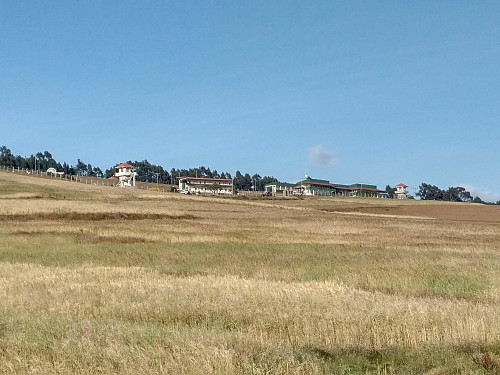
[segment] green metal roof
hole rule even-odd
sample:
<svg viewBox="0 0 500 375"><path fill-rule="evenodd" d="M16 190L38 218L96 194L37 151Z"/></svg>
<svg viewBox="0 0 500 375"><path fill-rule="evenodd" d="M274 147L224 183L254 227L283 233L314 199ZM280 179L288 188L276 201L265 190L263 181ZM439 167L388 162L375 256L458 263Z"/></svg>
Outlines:
<svg viewBox="0 0 500 375"><path fill-rule="evenodd" d="M310 186L305 188L308 190L318 190L331 191L335 191L336 189L332 187L322 187L314 186Z"/></svg>
<svg viewBox="0 0 500 375"><path fill-rule="evenodd" d="M315 179L313 179L309 177L308 178L300 181L296 184L302 184L308 182L310 182L315 183L313 182L320 183L324 183L328 184L331 183L327 180Z"/></svg>
<svg viewBox="0 0 500 375"><path fill-rule="evenodd" d="M359 184L360 183L356 184L352 184L347 187L356 188L362 188L373 189L377 189L377 186L375 185L363 184Z"/></svg>
<svg viewBox="0 0 500 375"><path fill-rule="evenodd" d="M310 183L329 184L337 186L335 187L348 188L371 189L377 189L377 185L367 184L362 184L358 183L349 185L343 184L330 183L329 180L315 179L308 177L309 178L296 182L298 183L275 182L265 185L265 187L276 186L292 188L306 183ZM312 187L308 187L318 190L333 190L333 187L322 187L316 186Z"/></svg>

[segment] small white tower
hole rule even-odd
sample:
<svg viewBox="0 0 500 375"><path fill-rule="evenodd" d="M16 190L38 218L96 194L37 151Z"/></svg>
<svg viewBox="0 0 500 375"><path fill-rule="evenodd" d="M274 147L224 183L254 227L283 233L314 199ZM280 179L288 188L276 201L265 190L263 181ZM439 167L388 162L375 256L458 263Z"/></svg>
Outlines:
<svg viewBox="0 0 500 375"><path fill-rule="evenodd" d="M119 180L117 184L117 186L126 187L135 187L135 180L136 172L132 171L133 166L127 163L121 163L115 167L115 171L114 176Z"/></svg>
<svg viewBox="0 0 500 375"><path fill-rule="evenodd" d="M406 199L408 198L408 194L406 189L408 186L402 183L401 183L395 186L395 188L396 190L394 194L397 199Z"/></svg>

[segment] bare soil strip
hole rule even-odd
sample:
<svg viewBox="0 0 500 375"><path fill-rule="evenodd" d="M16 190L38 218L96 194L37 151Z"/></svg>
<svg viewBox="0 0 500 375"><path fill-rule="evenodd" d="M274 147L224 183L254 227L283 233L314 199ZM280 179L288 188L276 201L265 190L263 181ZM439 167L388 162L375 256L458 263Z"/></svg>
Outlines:
<svg viewBox="0 0 500 375"><path fill-rule="evenodd" d="M87 213L79 212L65 212L61 213L53 212L41 212L43 213L23 214L4 214L0 215L0 221L37 221L41 220L48 221L59 221L63 220L68 221L94 221L117 220L193 220L197 218L193 215L187 214L175 215L148 213L136 213L114 212Z"/></svg>

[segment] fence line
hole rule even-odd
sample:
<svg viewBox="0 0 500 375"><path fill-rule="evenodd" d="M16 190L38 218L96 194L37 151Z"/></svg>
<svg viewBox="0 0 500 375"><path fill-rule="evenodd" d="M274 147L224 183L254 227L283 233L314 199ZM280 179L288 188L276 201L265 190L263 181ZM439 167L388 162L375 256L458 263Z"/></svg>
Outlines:
<svg viewBox="0 0 500 375"><path fill-rule="evenodd" d="M25 174L35 177L49 179L62 180L99 186L117 187L116 180L111 180L104 178L72 175L68 175L59 173L55 174L38 170L1 166L0 165L0 170L11 171L12 173ZM143 182L136 182L136 188L143 190L162 192L170 192L172 185Z"/></svg>

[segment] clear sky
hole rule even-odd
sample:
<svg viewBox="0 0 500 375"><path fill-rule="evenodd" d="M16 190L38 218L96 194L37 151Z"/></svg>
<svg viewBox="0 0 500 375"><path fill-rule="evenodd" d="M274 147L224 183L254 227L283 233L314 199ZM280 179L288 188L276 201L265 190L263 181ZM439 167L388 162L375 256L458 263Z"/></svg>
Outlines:
<svg viewBox="0 0 500 375"><path fill-rule="evenodd" d="M499 147L500 135L500 2L496 1L251 1L222 0L142 1L41 1L1 0L0 5L0 144L23 156L47 150L59 161L75 165L77 158L105 169L125 160L146 160L167 168L209 167L219 171L270 174L283 181L296 181L306 174L337 183L373 183L382 188L402 182L415 189L422 181L444 188L461 184L488 201L500 199Z"/></svg>

